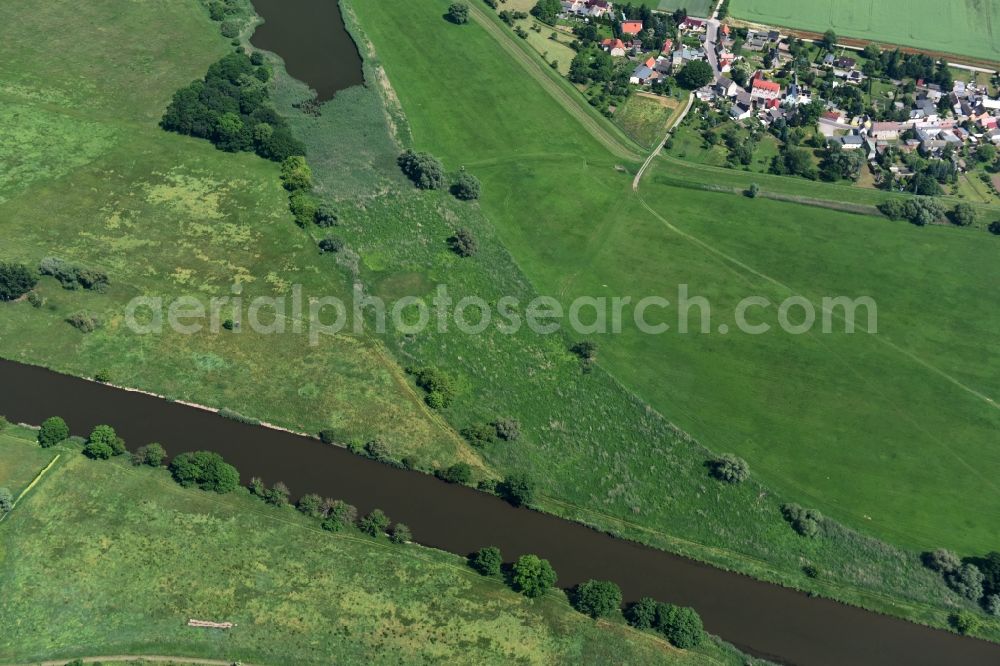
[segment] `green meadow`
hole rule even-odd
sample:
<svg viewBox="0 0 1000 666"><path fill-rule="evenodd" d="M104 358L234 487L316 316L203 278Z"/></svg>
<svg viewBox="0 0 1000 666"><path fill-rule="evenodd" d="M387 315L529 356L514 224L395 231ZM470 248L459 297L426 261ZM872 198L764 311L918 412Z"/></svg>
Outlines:
<svg viewBox="0 0 1000 666"><path fill-rule="evenodd" d="M928 50L992 60L1000 59L1000 36L992 27L995 19L1000 19L1000 3L996 0L957 0L944 5L933 0L781 0L731 0L729 16L754 22L818 32L833 29L839 35L887 44L898 44Z"/></svg>
<svg viewBox="0 0 1000 666"><path fill-rule="evenodd" d="M109 371L112 382L266 418L284 426L312 432L332 428L343 442L385 438L399 458L406 454L429 469L458 458L479 465L476 457L422 402L380 344L363 336L341 335L311 347L305 335L258 336L247 328L222 335L132 335L123 324L123 307L132 297L232 296L231 285L239 282L245 300L257 295L288 297L293 284L302 284L305 295L348 297L350 284L334 260L320 255L311 236L295 228L278 175L278 166L248 154L224 154L209 143L164 132L156 125L174 91L198 77L228 49L199 0L162 3L89 2L84 5L58 0L38 7L7 4L0 9L0 25L9 26L0 45L0 120L6 132L0 151L0 229L5 240L1 258L35 265L49 255L103 269L112 276L107 293L66 291L52 278L43 279L37 291L46 301L39 310L24 302L6 306L0 318L0 355L83 376ZM84 335L63 320L80 309L92 312L105 322L98 331Z"/></svg>
<svg viewBox="0 0 1000 666"><path fill-rule="evenodd" d="M225 496L177 486L165 470L132 467L123 461L94 462L68 447L56 450L62 456L0 526L0 659L6 663L113 654L148 654L273 664L387 663L555 663L744 664L743 658L733 649L711 641L695 651L679 651L651 633L638 633L620 619L595 621L572 610L561 590L531 602L497 580L475 574L459 557L410 544L397 545L353 531L333 534L291 508L271 508L242 490ZM39 464L39 447L33 441L4 433L0 438L0 485L6 484L6 470ZM188 618L233 622L236 626L226 631L187 627Z"/></svg>

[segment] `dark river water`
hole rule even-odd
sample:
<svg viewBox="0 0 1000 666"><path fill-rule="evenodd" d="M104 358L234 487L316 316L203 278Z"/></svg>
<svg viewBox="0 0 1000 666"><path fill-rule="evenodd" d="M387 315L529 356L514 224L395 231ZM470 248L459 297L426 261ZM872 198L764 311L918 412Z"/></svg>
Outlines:
<svg viewBox="0 0 1000 666"><path fill-rule="evenodd" d="M232 421L200 409L59 374L40 368L0 360L0 412L13 421L37 424L52 414L65 417L74 434L86 436L97 423L112 424L132 448L157 440L171 453L204 449L217 451L240 470L244 482L257 475L269 483L285 481L296 495L312 492L352 502L363 512L379 507L395 520L407 523L420 543L463 555L488 545L499 546L508 562L525 553L536 553L550 560L558 573L560 586L567 587L591 578L614 580L629 601L645 595L698 609L707 629L753 654L789 664L824 666L898 665L917 666L1000 664L1000 646L924 627L771 585L610 536L562 519L510 505L494 497L466 487L447 484L425 474L393 468L309 438Z"/></svg>
<svg viewBox="0 0 1000 666"><path fill-rule="evenodd" d="M307 84L316 91L320 102L330 100L337 91L364 83L361 58L354 42L346 30L337 0L252 0L253 6L266 21L257 28L250 41L255 47L276 53L284 59L286 69L291 76Z"/></svg>

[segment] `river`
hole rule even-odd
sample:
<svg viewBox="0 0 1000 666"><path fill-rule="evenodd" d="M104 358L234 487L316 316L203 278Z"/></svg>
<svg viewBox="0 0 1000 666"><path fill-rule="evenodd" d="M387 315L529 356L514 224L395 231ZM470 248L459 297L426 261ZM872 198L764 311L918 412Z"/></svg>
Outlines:
<svg viewBox="0 0 1000 666"><path fill-rule="evenodd" d="M349 501L363 513L377 507L412 528L416 542L463 555L490 544L500 547L507 562L532 552L549 559L559 576L558 584L563 588L591 578L612 580L621 586L626 601L645 596L697 608L708 630L750 653L784 663L817 666L905 664L909 666L1000 664L1000 646L921 626L758 581L601 533L578 524L524 508L515 508L497 498L463 486L447 484L425 474L393 468L309 438L226 419L205 410L56 373L37 367L0 360L0 413L12 420L38 424L50 415L65 417L74 434L85 436L96 424L112 424L132 448L154 441L161 442L171 454L201 449L217 451L240 470L243 481L257 475L269 484L283 480L296 495L312 492Z"/></svg>

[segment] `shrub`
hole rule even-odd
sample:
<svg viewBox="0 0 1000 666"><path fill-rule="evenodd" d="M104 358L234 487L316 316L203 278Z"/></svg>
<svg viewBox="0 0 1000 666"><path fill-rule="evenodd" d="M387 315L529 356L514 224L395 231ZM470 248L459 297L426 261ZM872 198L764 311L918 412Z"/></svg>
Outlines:
<svg viewBox="0 0 1000 666"><path fill-rule="evenodd" d="M325 237L318 242L318 247L322 253L335 253L339 252L344 248L345 244L343 240L337 237Z"/></svg>
<svg viewBox="0 0 1000 666"><path fill-rule="evenodd" d="M391 451L387 443L383 439L377 438L370 441L365 444L365 452L367 456L376 460L383 461L391 459Z"/></svg>
<svg viewBox="0 0 1000 666"><path fill-rule="evenodd" d="M227 38L234 38L238 37L240 30L238 22L230 20L222 22L220 29L223 36Z"/></svg>
<svg viewBox="0 0 1000 666"><path fill-rule="evenodd" d="M513 574L512 581L516 590L530 598L535 598L542 595L555 584L557 577L556 573L548 561L531 554L520 556L513 566Z"/></svg>
<svg viewBox="0 0 1000 666"><path fill-rule="evenodd" d="M994 221L989 224L988 229L992 234L996 235L1000 235L1000 221Z"/></svg>
<svg viewBox="0 0 1000 666"><path fill-rule="evenodd" d="M7 487L0 487L0 514L7 513L13 508L14 498L12 493Z"/></svg>
<svg viewBox="0 0 1000 666"><path fill-rule="evenodd" d="M750 198L755 198L759 195L760 191L760 186L756 183L752 183L749 187L745 192L746 196Z"/></svg>
<svg viewBox="0 0 1000 666"><path fill-rule="evenodd" d="M265 502L276 507L284 507L289 503L290 491L286 484L278 480L271 488L264 491L262 496Z"/></svg>
<svg viewBox="0 0 1000 666"><path fill-rule="evenodd" d="M41 308L44 303L45 299L36 291L32 290L33 291L28 292L27 297L28 302L35 308Z"/></svg>
<svg viewBox="0 0 1000 666"><path fill-rule="evenodd" d="M125 453L126 449L124 440L118 436L115 430L111 426L105 425L99 425L94 428L87 441L87 444L84 449L84 454L94 458L101 458L105 459L113 455L120 455ZM110 455L102 455L106 451L110 451Z"/></svg>
<svg viewBox="0 0 1000 666"><path fill-rule="evenodd" d="M814 537L818 535L823 518L820 512L812 509L806 509L795 503L785 504L780 508L784 517L798 534L808 537Z"/></svg>
<svg viewBox="0 0 1000 666"><path fill-rule="evenodd" d="M472 425L465 428L461 431L462 436L473 446L483 446L495 442L497 434L494 425L482 423Z"/></svg>
<svg viewBox="0 0 1000 666"><path fill-rule="evenodd" d="M227 408L223 408L218 411L219 416L226 419L250 425L259 425L260 421L254 418L246 416L233 410Z"/></svg>
<svg viewBox="0 0 1000 666"><path fill-rule="evenodd" d="M219 454L208 451L181 453L173 459L169 468L174 479L183 487L197 486L203 490L221 493L229 493L239 485L239 473L233 466L226 463Z"/></svg>
<svg viewBox="0 0 1000 666"><path fill-rule="evenodd" d="M505 418L496 420L493 424L497 437L506 441L516 441L520 436L520 431L521 425L518 420L510 418Z"/></svg>
<svg viewBox="0 0 1000 666"><path fill-rule="evenodd" d="M337 225L339 220L337 214L333 209L326 205L320 205L317 209L314 215L314 223L321 228L329 228Z"/></svg>
<svg viewBox="0 0 1000 666"><path fill-rule="evenodd" d="M322 515L322 498L317 494L311 493L302 496L296 504L296 508L302 513L310 517L317 518Z"/></svg>
<svg viewBox="0 0 1000 666"><path fill-rule="evenodd" d="M468 485L472 480L472 469L470 465L461 462L452 465L446 469L439 472L438 475L442 480L451 483Z"/></svg>
<svg viewBox="0 0 1000 666"><path fill-rule="evenodd" d="M448 240L449 246L453 252L462 257L472 257L478 253L478 242L472 232L466 228L458 228L455 232Z"/></svg>
<svg viewBox="0 0 1000 666"><path fill-rule="evenodd" d="M399 544L405 543L412 540L412 533L408 526L402 523L396 523L392 528L389 534L389 538L391 542Z"/></svg>
<svg viewBox="0 0 1000 666"><path fill-rule="evenodd" d="M468 22L469 14L469 8L465 3L455 2L450 5L446 14L446 19L457 25L461 25Z"/></svg>
<svg viewBox="0 0 1000 666"><path fill-rule="evenodd" d="M411 150L408 150L398 157L397 162L403 173L420 189L438 189L444 184L444 169L440 162L428 153L416 153Z"/></svg>
<svg viewBox="0 0 1000 666"><path fill-rule="evenodd" d="M982 596L985 577L978 567L971 563L964 563L956 569L948 572L944 574L945 581L950 588L958 594L970 600L977 600Z"/></svg>
<svg viewBox="0 0 1000 666"><path fill-rule="evenodd" d="M819 570L813 565L804 565L802 568L803 573L809 578L814 579L819 578Z"/></svg>
<svg viewBox="0 0 1000 666"><path fill-rule="evenodd" d="M94 376L95 381L102 383L107 383L111 381L112 377L110 370L102 369L97 372Z"/></svg>
<svg viewBox="0 0 1000 666"><path fill-rule="evenodd" d="M956 632L963 635L967 635L977 630L981 624L979 618L973 613L966 611L960 611L949 616L949 623Z"/></svg>
<svg viewBox="0 0 1000 666"><path fill-rule="evenodd" d="M950 221L959 226L970 226L975 222L977 215L975 210L969 203L958 203L949 214Z"/></svg>
<svg viewBox="0 0 1000 666"><path fill-rule="evenodd" d="M65 321L81 332L88 333L95 331L100 325L100 321L98 317L92 313L85 311L79 311L69 315Z"/></svg>
<svg viewBox="0 0 1000 666"><path fill-rule="evenodd" d="M460 200L467 201L479 199L481 192L481 184L479 180L464 170L459 173L450 189L451 194Z"/></svg>
<svg viewBox="0 0 1000 666"><path fill-rule="evenodd" d="M584 361L592 361L596 359L597 345L595 342L587 340L576 343L571 347L570 351Z"/></svg>
<svg viewBox="0 0 1000 666"><path fill-rule="evenodd" d="M158 443L150 443L137 449L132 456L132 462L136 465L146 465L154 467L159 467L166 458L166 452L163 446Z"/></svg>
<svg viewBox="0 0 1000 666"><path fill-rule="evenodd" d="M622 594L620 589L615 583L608 581L589 580L577 586L571 600L574 607L580 612L595 618L609 616L619 610L622 602Z"/></svg>
<svg viewBox="0 0 1000 666"><path fill-rule="evenodd" d="M334 500L329 506L326 512L326 518L322 524L323 529L335 532L340 531L355 524L357 520L357 511L356 507L341 500Z"/></svg>
<svg viewBox="0 0 1000 666"><path fill-rule="evenodd" d="M63 441L69 437L70 433L69 429L65 421L60 417L54 416L46 419L41 425L38 435L38 441L43 448L48 448Z"/></svg>
<svg viewBox="0 0 1000 666"><path fill-rule="evenodd" d="M358 522L358 526L361 531L374 537L384 534L390 523L390 520L382 510L378 509L374 510L362 518Z"/></svg>
<svg viewBox="0 0 1000 666"><path fill-rule="evenodd" d="M323 443L328 444L332 444L336 442L336 432L330 429L326 429L319 432L319 438Z"/></svg>
<svg viewBox="0 0 1000 666"><path fill-rule="evenodd" d="M10 301L18 299L33 289L37 283L37 279L34 273L23 264L7 263L0 263L0 301Z"/></svg>
<svg viewBox="0 0 1000 666"><path fill-rule="evenodd" d="M499 577L501 574L501 568L503 562L501 552L497 547L490 546L483 548L469 556L469 562L470 566L482 575L486 576Z"/></svg>
<svg viewBox="0 0 1000 666"><path fill-rule="evenodd" d="M526 475L522 473L512 473L507 476L498 489L503 497L515 506L522 506L529 505L534 500L535 488L534 482Z"/></svg>
<svg viewBox="0 0 1000 666"><path fill-rule="evenodd" d="M702 620L694 609L686 607L681 607L670 604L658 604L657 611L656 628L664 635L671 644L682 649L690 649L701 644L705 636Z"/></svg>
<svg viewBox="0 0 1000 666"><path fill-rule="evenodd" d="M996 616L1000 616L1000 594L992 594L984 598L984 608L989 615Z"/></svg>
<svg viewBox="0 0 1000 666"><path fill-rule="evenodd" d="M943 548L940 548L932 552L925 552L922 556L923 563L929 568L942 574L951 572L957 570L961 565L961 561L959 557L951 551Z"/></svg>
<svg viewBox="0 0 1000 666"><path fill-rule="evenodd" d="M448 407L456 394L455 381L446 373L436 368L428 367L415 371L416 384L428 393L426 401L433 408L438 409Z"/></svg>
<svg viewBox="0 0 1000 666"><path fill-rule="evenodd" d="M724 454L711 463L712 473L716 478L727 483L734 484L740 483L746 480L749 476L749 467L745 460L732 454Z"/></svg>
<svg viewBox="0 0 1000 666"><path fill-rule="evenodd" d="M307 190L299 190L292 193L289 199L289 209L295 218L297 225L304 228L314 220L316 212L320 204L319 199L314 196Z"/></svg>
<svg viewBox="0 0 1000 666"><path fill-rule="evenodd" d="M626 609L625 616L628 622L633 626L639 629L649 629L655 626L656 621L658 604L655 600L649 597L644 597L631 604Z"/></svg>
<svg viewBox="0 0 1000 666"><path fill-rule="evenodd" d="M281 180L285 188L289 191L294 192L300 190L308 190L312 188L312 172L303 155L290 156L281 163Z"/></svg>

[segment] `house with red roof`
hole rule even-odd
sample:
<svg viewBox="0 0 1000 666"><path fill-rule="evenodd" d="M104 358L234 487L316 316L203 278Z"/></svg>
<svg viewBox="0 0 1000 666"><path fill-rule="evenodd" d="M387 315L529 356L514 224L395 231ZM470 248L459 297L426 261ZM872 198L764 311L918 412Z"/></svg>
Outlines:
<svg viewBox="0 0 1000 666"><path fill-rule="evenodd" d="M673 40L668 37L665 41L661 50L661 52L665 54L669 54L672 50Z"/></svg>
<svg viewBox="0 0 1000 666"><path fill-rule="evenodd" d="M609 38L603 40L601 44L603 50L607 52L614 57L625 57L626 49L624 42L620 39L613 39Z"/></svg>
<svg viewBox="0 0 1000 666"><path fill-rule="evenodd" d="M751 98L768 101L780 97L781 93L781 87L777 82L769 81L757 76L753 81L751 87Z"/></svg>
<svg viewBox="0 0 1000 666"><path fill-rule="evenodd" d="M707 29L707 20L691 17L687 17L681 22L680 27L683 30L696 31L703 31Z"/></svg>
<svg viewBox="0 0 1000 666"><path fill-rule="evenodd" d="M640 21L626 21L621 23L621 33L628 35L637 35L643 30L643 23Z"/></svg>

